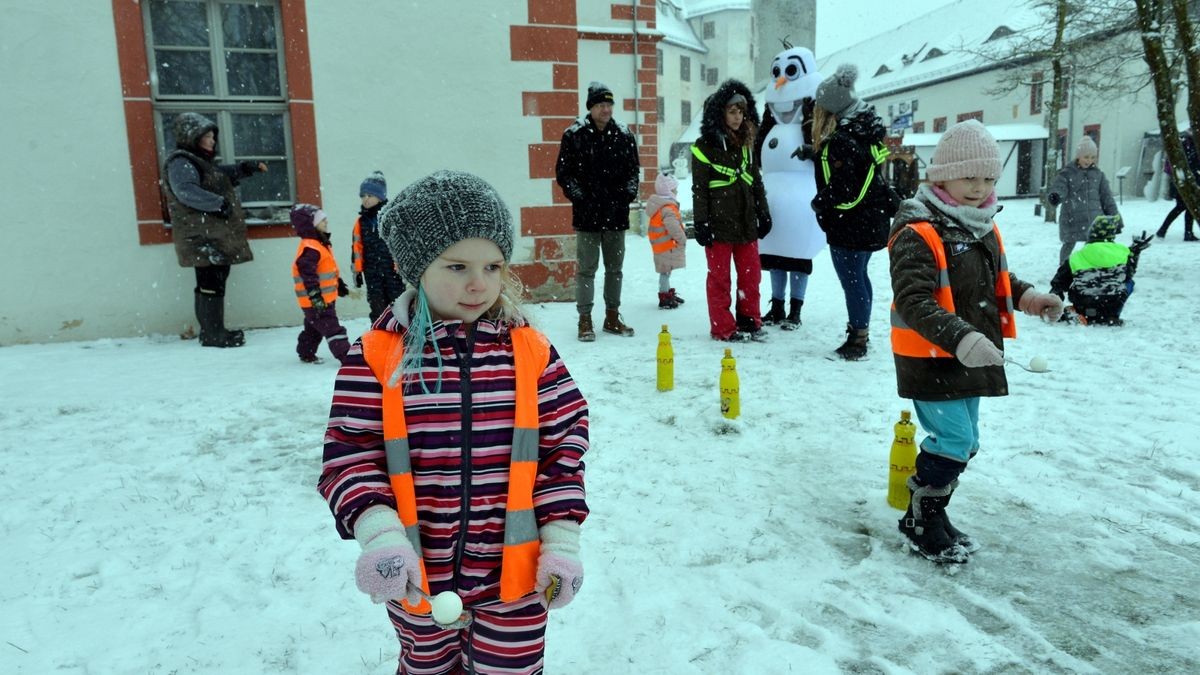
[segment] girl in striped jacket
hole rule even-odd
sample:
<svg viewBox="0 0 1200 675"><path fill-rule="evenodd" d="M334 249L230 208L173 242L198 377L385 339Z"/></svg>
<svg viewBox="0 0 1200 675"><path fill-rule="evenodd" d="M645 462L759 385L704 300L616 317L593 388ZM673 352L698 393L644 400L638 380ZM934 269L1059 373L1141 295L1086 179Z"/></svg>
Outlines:
<svg viewBox="0 0 1200 675"><path fill-rule="evenodd" d="M380 229L403 277L420 283L399 298L351 349L337 376L318 489L330 504L340 536L357 539L362 549L355 572L358 588L386 606L401 644L399 673L538 673L542 668L547 611L568 604L582 585L583 571L579 556L580 526L586 517L583 455L588 447L588 405L555 349L521 317L508 267L513 243L510 212L492 187L474 175L441 170L407 187L380 213ZM456 620L432 618L430 598L446 591L458 595L465 609Z"/></svg>

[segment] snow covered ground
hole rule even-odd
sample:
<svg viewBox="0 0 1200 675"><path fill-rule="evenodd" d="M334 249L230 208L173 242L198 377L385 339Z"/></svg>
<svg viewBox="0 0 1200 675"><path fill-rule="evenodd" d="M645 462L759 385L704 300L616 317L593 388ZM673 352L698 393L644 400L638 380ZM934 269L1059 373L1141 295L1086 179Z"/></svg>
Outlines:
<svg viewBox="0 0 1200 675"><path fill-rule="evenodd" d="M551 615L546 670L553 673L1200 673L1200 311L1200 244L1183 244L1179 224L1145 253L1123 329L1046 325L1022 316L1008 354L1021 361L1044 354L1053 372L1039 375L1010 368L1011 396L982 404L983 450L964 475L952 507L956 523L985 544L967 566L942 570L902 550L885 494L891 427L908 402L897 398L887 338L888 285L885 254L870 263L876 289L871 356L863 363L840 363L824 358L842 339L846 311L827 253L817 260L800 331L735 349L742 385L742 418L730 423L719 416L716 384L722 347L707 337L703 256L694 242L674 284L689 302L677 311L659 311L647 242L630 234L622 313L639 332L632 340L602 334L592 345L576 342L574 306L561 303L530 308L560 349L591 404L592 441L587 478L592 515L583 528L587 582L574 604ZM296 328L249 331L242 350L201 349L174 336L0 348L0 480L6 488L0 519L0 673L393 673L398 646L384 612L353 588L356 544L337 539L327 507L314 489L335 365L301 366L293 352ZM1017 200L1000 215L1013 271L1045 290L1056 265L1056 227L1032 216L1032 201ZM670 323L676 353L676 390L655 392L655 333ZM1126 232L1156 229L1169 204L1125 201ZM365 319L347 323L353 336L366 329Z"/></svg>

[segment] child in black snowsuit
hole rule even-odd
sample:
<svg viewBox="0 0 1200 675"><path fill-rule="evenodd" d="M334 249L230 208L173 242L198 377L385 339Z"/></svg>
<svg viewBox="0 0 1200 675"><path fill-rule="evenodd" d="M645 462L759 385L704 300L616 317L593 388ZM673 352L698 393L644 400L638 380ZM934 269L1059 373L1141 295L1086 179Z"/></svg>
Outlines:
<svg viewBox="0 0 1200 675"><path fill-rule="evenodd" d="M1061 297L1067 295L1080 322L1089 325L1123 325L1120 314L1134 287L1133 279L1141 251L1148 247L1151 239L1145 232L1128 247L1113 240L1122 229L1121 216L1097 216L1090 227L1087 243L1063 262L1051 282L1051 292Z"/></svg>
<svg viewBox="0 0 1200 675"><path fill-rule="evenodd" d="M394 263L385 243L378 234L378 213L387 202L386 181L381 171L375 171L360 183L360 195L362 207L353 228L352 260L355 288L361 288L366 283L370 319L372 324L382 313L405 289L405 285L395 270Z"/></svg>

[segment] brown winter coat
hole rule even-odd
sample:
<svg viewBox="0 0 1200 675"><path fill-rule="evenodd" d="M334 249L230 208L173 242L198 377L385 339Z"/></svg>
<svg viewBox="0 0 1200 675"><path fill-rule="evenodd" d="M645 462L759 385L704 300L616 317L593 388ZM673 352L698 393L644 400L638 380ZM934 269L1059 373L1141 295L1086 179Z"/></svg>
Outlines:
<svg viewBox="0 0 1200 675"><path fill-rule="evenodd" d="M895 311L904 323L947 352L953 355L960 341L971 331L981 332L1003 351L1003 341L996 295L999 255L999 247L994 230L981 239L932 207L926 200L935 198L922 193L901 203L891 228L890 265ZM923 400L949 400L981 396L1005 396L1008 392L1004 368L1000 366L968 368L955 358L919 358L894 355L899 395L904 398ZM930 222L939 234L945 247L949 279L956 313L944 311L933 297L937 285L937 268L932 252L923 239L905 225L921 221ZM1031 286L1009 272L1014 305Z"/></svg>
<svg viewBox="0 0 1200 675"><path fill-rule="evenodd" d="M676 242L676 246L667 251L653 254L656 273L665 274L684 267L686 263L686 248L687 238L678 211L674 209L663 208L667 205L672 205L678 208L678 202L671 198L656 194L648 198L646 204L646 210L652 217L661 211L662 222L669 236Z"/></svg>

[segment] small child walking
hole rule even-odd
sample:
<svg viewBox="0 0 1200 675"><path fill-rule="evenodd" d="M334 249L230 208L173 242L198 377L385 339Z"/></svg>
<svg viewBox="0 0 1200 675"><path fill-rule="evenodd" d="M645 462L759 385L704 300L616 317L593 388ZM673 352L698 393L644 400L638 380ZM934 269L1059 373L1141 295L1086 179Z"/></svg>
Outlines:
<svg viewBox="0 0 1200 675"><path fill-rule="evenodd" d="M888 246L893 295L891 336L900 397L909 398L927 435L920 443L915 475L909 479L910 506L897 525L915 552L937 563L963 563L979 544L952 525L945 511L963 470L980 449L979 410L981 397L1008 395L1004 366L1003 339L1016 337L1015 310L1056 322L1062 313L1062 302L1057 296L1037 292L1009 271L1001 234L992 217L999 211L994 188L1002 167L996 141L979 121L969 120L952 126L939 140L927 170L927 180L913 198L902 202L893 223Z"/></svg>
<svg viewBox="0 0 1200 675"><path fill-rule="evenodd" d="M298 337L296 351L301 361L307 363L321 363L315 352L323 337L327 342L330 351L341 363L350 347L346 329L340 325L335 306L337 298L346 296L350 292L341 278L331 247L326 214L316 205L300 203L293 206L290 215L291 224L301 239L292 268L292 273L296 298L304 314L303 329Z"/></svg>
<svg viewBox="0 0 1200 675"><path fill-rule="evenodd" d="M387 202L385 176L379 171L375 171L361 182L359 191L362 207L354 225L352 237L352 261L355 288L366 285L370 320L373 324L388 305L404 291L404 283L395 271L393 259L378 231L378 213Z"/></svg>
<svg viewBox="0 0 1200 675"><path fill-rule="evenodd" d="M1060 264L1068 258L1077 243L1086 242L1089 229L1095 218L1100 215L1119 216L1118 208L1105 175L1096 166L1098 147L1091 137L1085 135L1078 143L1074 161L1060 170L1050 188L1047 198L1050 203L1061 207L1058 214L1059 236L1062 243L1059 259Z"/></svg>
<svg viewBox="0 0 1200 675"><path fill-rule="evenodd" d="M518 304L520 289L508 266L514 242L511 213L493 187L474 174L440 170L409 185L380 213L380 231L404 278L414 283L351 349L336 379L318 490L330 505L338 534L362 545L355 573L357 588L385 606L400 642L400 673L542 673L547 611L567 605L583 585L579 535L586 515L583 456L588 448L588 405L555 348L525 320ZM431 595L456 593L466 608L456 621L438 623L431 617Z"/></svg>
<svg viewBox="0 0 1200 675"><path fill-rule="evenodd" d="M1090 229L1087 243L1063 262L1051 282L1051 292L1060 297L1068 297L1072 304L1071 309L1080 322L1089 325L1120 326L1124 323L1120 316L1124 306L1134 289L1133 279L1141 252L1148 247L1152 238L1144 232L1128 246L1116 242L1115 238L1122 228L1120 216L1097 216Z"/></svg>
<svg viewBox="0 0 1200 675"><path fill-rule="evenodd" d="M686 267L686 237L677 199L678 182L671 174L659 173L655 180L655 194L648 198L646 208L651 214L647 233L654 257L655 268L659 275L659 309L674 309L685 302L671 285L670 276L672 271Z"/></svg>

